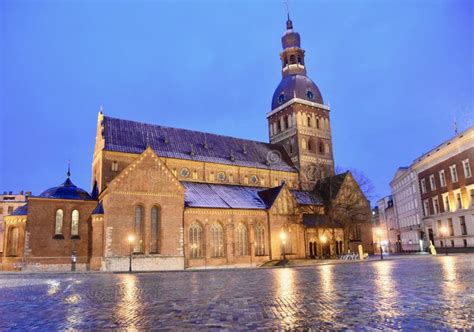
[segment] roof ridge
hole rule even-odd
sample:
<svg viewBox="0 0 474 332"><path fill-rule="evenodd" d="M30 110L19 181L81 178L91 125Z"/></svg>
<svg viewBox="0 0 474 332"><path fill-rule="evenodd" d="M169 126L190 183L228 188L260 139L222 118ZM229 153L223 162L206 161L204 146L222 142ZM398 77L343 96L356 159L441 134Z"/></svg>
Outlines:
<svg viewBox="0 0 474 332"><path fill-rule="evenodd" d="M244 141L259 143L271 146L280 146L280 145L267 142L249 139L236 137L232 136L219 134L208 132L195 130L184 128L175 127L167 126L156 124L148 123L144 122L118 118L109 116L104 116L104 119L108 118L109 119L117 120L122 121L126 121L139 124L151 126L155 127L159 127L167 129L175 129L182 130L190 132L203 134L229 138Z"/></svg>

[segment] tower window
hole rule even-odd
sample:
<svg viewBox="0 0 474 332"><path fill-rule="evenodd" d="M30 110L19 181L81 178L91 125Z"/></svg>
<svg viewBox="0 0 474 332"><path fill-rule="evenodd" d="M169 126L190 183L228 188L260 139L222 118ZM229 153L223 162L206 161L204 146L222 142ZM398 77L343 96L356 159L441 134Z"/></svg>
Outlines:
<svg viewBox="0 0 474 332"><path fill-rule="evenodd" d="M319 119L316 119L316 128L319 129L320 128Z"/></svg>
<svg viewBox="0 0 474 332"><path fill-rule="evenodd" d="M322 154L326 153L325 152L324 145L322 142L319 144L319 152Z"/></svg>
<svg viewBox="0 0 474 332"><path fill-rule="evenodd" d="M309 115L307 118L307 126L310 127L311 127L311 118Z"/></svg>
<svg viewBox="0 0 474 332"><path fill-rule="evenodd" d="M297 60L298 58L298 64L302 64L301 59L301 58L298 54Z"/></svg>
<svg viewBox="0 0 474 332"><path fill-rule="evenodd" d="M278 98L278 103L281 104L284 102L285 98L284 93L281 93Z"/></svg>
<svg viewBox="0 0 474 332"><path fill-rule="evenodd" d="M288 116L286 116L284 118L284 122L286 130L288 127L289 129L289 120Z"/></svg>
<svg viewBox="0 0 474 332"><path fill-rule="evenodd" d="M315 99L314 98L314 96L312 92L308 90L306 94L308 99L311 100Z"/></svg>
<svg viewBox="0 0 474 332"><path fill-rule="evenodd" d="M290 55L290 64L296 64L296 62L295 55Z"/></svg>

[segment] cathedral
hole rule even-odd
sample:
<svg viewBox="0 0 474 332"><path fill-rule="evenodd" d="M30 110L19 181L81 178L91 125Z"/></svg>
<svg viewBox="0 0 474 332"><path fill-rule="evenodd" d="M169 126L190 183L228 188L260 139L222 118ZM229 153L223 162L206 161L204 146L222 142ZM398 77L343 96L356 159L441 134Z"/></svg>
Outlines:
<svg viewBox="0 0 474 332"><path fill-rule="evenodd" d="M292 21L288 17L280 54L282 79L276 88L271 101L271 110L266 114L269 131L269 143L138 122L111 117L99 112L92 166L91 192L74 186L69 170L64 182L28 199L27 203L5 218L4 248L2 262L11 269L36 270L70 270L125 271L132 267L135 271L197 268L258 266L272 260L334 257L362 245L366 252L373 252L370 219L370 205L350 173L335 174L329 105L325 105L318 86L308 77L304 51L301 47L300 35L294 30ZM352 218L350 224L334 211L348 200L344 193L356 193L359 218Z"/></svg>

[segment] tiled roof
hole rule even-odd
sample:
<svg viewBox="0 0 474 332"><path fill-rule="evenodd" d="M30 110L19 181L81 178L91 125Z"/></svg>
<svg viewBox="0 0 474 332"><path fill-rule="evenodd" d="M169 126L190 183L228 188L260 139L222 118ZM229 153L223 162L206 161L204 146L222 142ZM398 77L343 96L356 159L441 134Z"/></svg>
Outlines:
<svg viewBox="0 0 474 332"><path fill-rule="evenodd" d="M185 188L185 207L210 208L221 208L244 209L267 209L271 207L275 199L274 195L275 191L269 192L272 188L268 189L264 189L256 187L246 186L226 185L190 182L182 182Z"/></svg>
<svg viewBox="0 0 474 332"><path fill-rule="evenodd" d="M291 191L299 205L322 205L322 200L320 196L314 192L305 191L297 190L293 190Z"/></svg>
<svg viewBox="0 0 474 332"><path fill-rule="evenodd" d="M143 152L148 145L160 156L170 158L184 159L250 167L295 172L297 171L283 147L279 145L195 131L148 124L113 118L104 116L103 120L105 145L105 150L139 154ZM282 156L277 161L267 156Z"/></svg>
<svg viewBox="0 0 474 332"><path fill-rule="evenodd" d="M11 214L13 216L27 215L28 213L28 208L27 204L24 205L19 207L14 210Z"/></svg>
<svg viewBox="0 0 474 332"><path fill-rule="evenodd" d="M104 214L104 211L102 202L99 202L97 206L94 209L91 214L94 215Z"/></svg>
<svg viewBox="0 0 474 332"><path fill-rule="evenodd" d="M88 192L78 187L73 184L69 177L68 177L65 182L58 186L50 188L44 191L39 195L34 197L49 198L65 199L80 200L90 200L92 199Z"/></svg>

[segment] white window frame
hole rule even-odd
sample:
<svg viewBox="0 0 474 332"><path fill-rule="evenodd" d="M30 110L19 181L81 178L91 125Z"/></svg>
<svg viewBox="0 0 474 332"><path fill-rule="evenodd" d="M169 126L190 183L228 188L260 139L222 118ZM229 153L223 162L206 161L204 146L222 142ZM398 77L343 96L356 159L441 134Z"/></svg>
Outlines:
<svg viewBox="0 0 474 332"><path fill-rule="evenodd" d="M454 165L449 166L451 175L452 183L457 183L459 181L456 165L454 163Z"/></svg>
<svg viewBox="0 0 474 332"><path fill-rule="evenodd" d="M463 169L464 174L465 178L469 178L472 177L472 174L469 159L466 159L462 161Z"/></svg>
<svg viewBox="0 0 474 332"><path fill-rule="evenodd" d="M432 198L433 206L434 213L435 215L440 213L439 204L439 200L437 196Z"/></svg>
<svg viewBox="0 0 474 332"><path fill-rule="evenodd" d="M423 209L425 217L429 216L430 214L429 203L428 199L425 199L423 202Z"/></svg>
<svg viewBox="0 0 474 332"><path fill-rule="evenodd" d="M427 191L426 185L426 181L425 178L422 178L421 181L421 190L424 195Z"/></svg>
<svg viewBox="0 0 474 332"><path fill-rule="evenodd" d="M436 186L434 174L431 174L429 177L431 191L432 191L436 190Z"/></svg>
<svg viewBox="0 0 474 332"><path fill-rule="evenodd" d="M440 186L442 187L446 187L446 181L445 172L444 170L440 170L439 172Z"/></svg>

